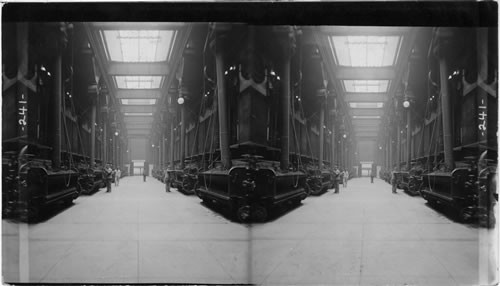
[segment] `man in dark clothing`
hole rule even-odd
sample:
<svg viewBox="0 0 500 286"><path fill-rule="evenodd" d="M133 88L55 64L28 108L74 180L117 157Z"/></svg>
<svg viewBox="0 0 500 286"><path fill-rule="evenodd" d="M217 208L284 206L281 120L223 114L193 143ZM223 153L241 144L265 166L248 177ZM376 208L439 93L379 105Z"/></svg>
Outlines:
<svg viewBox="0 0 500 286"><path fill-rule="evenodd" d="M391 178L392 192L395 193L397 192L397 182L396 178L395 171L392 171L391 174Z"/></svg>
<svg viewBox="0 0 500 286"><path fill-rule="evenodd" d="M341 179L340 176L340 171L337 166L336 168L335 166L334 171L335 188L335 192L333 193L339 193L339 184Z"/></svg>
<svg viewBox="0 0 500 286"><path fill-rule="evenodd" d="M106 185L107 187L107 192L111 192L111 184L113 177L113 171L109 165L109 163L104 170L105 174Z"/></svg>
<svg viewBox="0 0 500 286"><path fill-rule="evenodd" d="M147 176L146 171L144 168L143 173L143 182L146 182L146 174Z"/></svg>

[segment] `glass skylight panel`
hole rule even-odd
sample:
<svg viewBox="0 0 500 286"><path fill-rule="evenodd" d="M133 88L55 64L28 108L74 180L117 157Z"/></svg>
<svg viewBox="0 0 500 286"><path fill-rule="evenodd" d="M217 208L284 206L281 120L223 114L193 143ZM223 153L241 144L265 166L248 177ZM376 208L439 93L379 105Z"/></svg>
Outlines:
<svg viewBox="0 0 500 286"><path fill-rule="evenodd" d="M104 30L103 33L108 54L109 60L123 62L149 62L166 61L168 56L174 31L168 30Z"/></svg>
<svg viewBox="0 0 500 286"><path fill-rule="evenodd" d="M380 116L353 116L353 119L379 119L382 117Z"/></svg>
<svg viewBox="0 0 500 286"><path fill-rule="evenodd" d="M118 88L127 89L152 89L159 88L163 78L162 76L114 76Z"/></svg>
<svg viewBox="0 0 500 286"><path fill-rule="evenodd" d="M152 113L124 113L125 116L151 116L154 114Z"/></svg>
<svg viewBox="0 0 500 286"><path fill-rule="evenodd" d="M342 66L361 67L377 67L390 66L394 65L396 56L400 45L400 41L401 37L397 36L330 36L330 42L334 50L336 60L338 65Z"/></svg>
<svg viewBox="0 0 500 286"><path fill-rule="evenodd" d="M121 103L124 105L152 105L156 104L156 99L121 99Z"/></svg>
<svg viewBox="0 0 500 286"><path fill-rule="evenodd" d="M350 102L349 104L351 108L381 108L383 107L383 103L381 102Z"/></svg>
<svg viewBox="0 0 500 286"><path fill-rule="evenodd" d="M344 86L346 92L368 92L368 93L372 92L376 93L377 92L387 92L388 84L389 84L389 80L343 80Z"/></svg>

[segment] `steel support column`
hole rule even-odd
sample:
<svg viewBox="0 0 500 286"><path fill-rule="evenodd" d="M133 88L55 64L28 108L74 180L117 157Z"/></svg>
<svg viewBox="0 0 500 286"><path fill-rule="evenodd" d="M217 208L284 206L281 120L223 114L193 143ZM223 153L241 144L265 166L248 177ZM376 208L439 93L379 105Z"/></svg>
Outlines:
<svg viewBox="0 0 500 286"><path fill-rule="evenodd" d="M54 126L53 133L54 135L52 159L53 165L52 165L55 169L59 169L61 166L61 147L62 125L61 125L62 107L62 50L58 50L57 55L54 62L54 91L53 95L54 113Z"/></svg>
<svg viewBox="0 0 500 286"><path fill-rule="evenodd" d="M229 144L229 130L228 125L227 102L227 97L225 88L224 67L223 51L220 46L215 47L216 55L216 66L217 88L218 107L219 129L220 137L219 135L220 144L221 162L224 169L229 169L231 166Z"/></svg>

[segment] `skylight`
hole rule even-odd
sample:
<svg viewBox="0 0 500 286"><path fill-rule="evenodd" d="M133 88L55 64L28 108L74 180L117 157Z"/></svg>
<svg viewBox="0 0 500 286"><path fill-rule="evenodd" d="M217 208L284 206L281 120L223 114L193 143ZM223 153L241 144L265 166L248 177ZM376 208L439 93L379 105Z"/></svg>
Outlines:
<svg viewBox="0 0 500 286"><path fill-rule="evenodd" d="M382 103L384 102L350 102L349 104L351 108L382 108L384 104Z"/></svg>
<svg viewBox="0 0 500 286"><path fill-rule="evenodd" d="M330 44L332 47L338 65L342 66L361 67L377 67L390 66L394 65L396 56L400 46L401 37L397 36L330 36Z"/></svg>
<svg viewBox="0 0 500 286"><path fill-rule="evenodd" d="M379 119L382 117L380 116L352 116L354 120L355 119Z"/></svg>
<svg viewBox="0 0 500 286"><path fill-rule="evenodd" d="M114 76L118 88L129 89L152 89L159 88L163 78L162 76Z"/></svg>
<svg viewBox="0 0 500 286"><path fill-rule="evenodd" d="M156 99L121 99L121 103L124 105L153 105L156 103Z"/></svg>
<svg viewBox="0 0 500 286"><path fill-rule="evenodd" d="M388 84L389 84L389 80L343 80L344 86L346 92L387 92Z"/></svg>
<svg viewBox="0 0 500 286"><path fill-rule="evenodd" d="M125 116L151 116L154 114L152 113L124 113Z"/></svg>
<svg viewBox="0 0 500 286"><path fill-rule="evenodd" d="M123 62L145 62L166 61L171 47L172 38L175 31L167 30L102 30L104 40L106 44L106 49L109 60Z"/></svg>

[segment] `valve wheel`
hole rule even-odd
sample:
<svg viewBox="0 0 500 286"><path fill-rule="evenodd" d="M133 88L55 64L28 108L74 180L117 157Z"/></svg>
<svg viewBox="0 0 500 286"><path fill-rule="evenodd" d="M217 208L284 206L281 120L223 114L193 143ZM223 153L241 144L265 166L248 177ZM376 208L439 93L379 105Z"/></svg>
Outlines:
<svg viewBox="0 0 500 286"><path fill-rule="evenodd" d="M266 220L268 214L267 210L264 206L256 205L257 206L253 206L251 211L251 215L254 220L258 222L262 222Z"/></svg>
<svg viewBox="0 0 500 286"><path fill-rule="evenodd" d="M249 205L246 205L239 207L236 213L236 215L239 221L243 222L247 222L251 216L250 207Z"/></svg>

